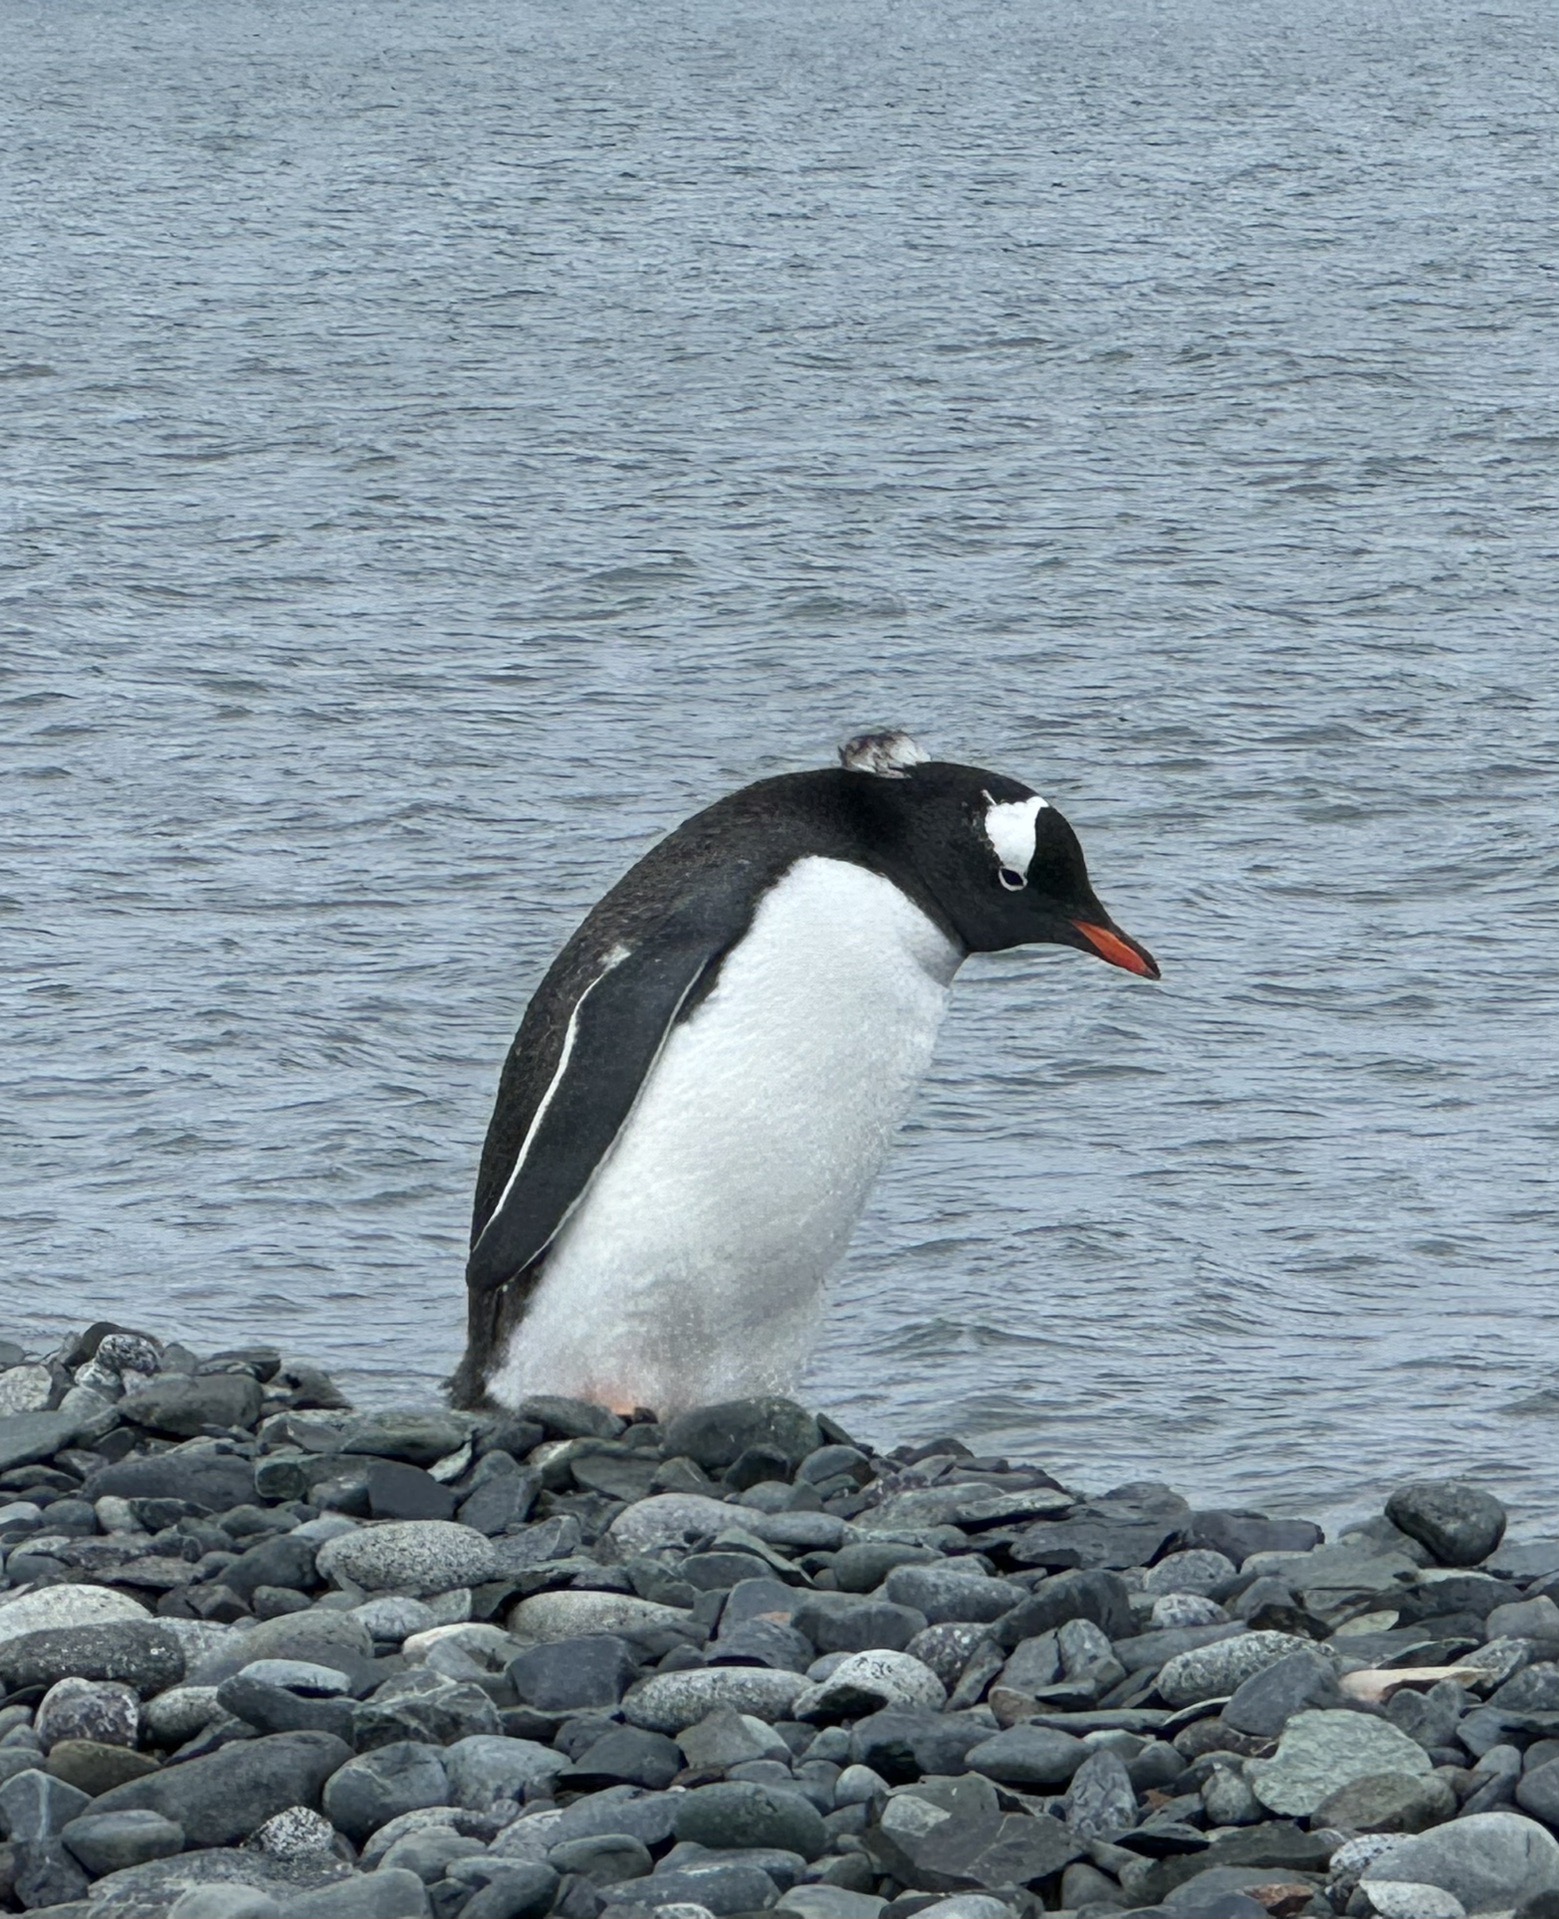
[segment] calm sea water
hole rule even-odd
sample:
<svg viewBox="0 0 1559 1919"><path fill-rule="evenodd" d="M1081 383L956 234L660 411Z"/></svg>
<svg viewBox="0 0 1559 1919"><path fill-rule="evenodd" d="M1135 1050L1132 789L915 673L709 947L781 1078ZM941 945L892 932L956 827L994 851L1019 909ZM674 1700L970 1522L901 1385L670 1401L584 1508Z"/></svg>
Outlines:
<svg viewBox="0 0 1559 1919"><path fill-rule="evenodd" d="M1549 5L1349 0L829 0L420 0L0 2L0 627L4 1330L38 1346L100 1314L210 1346L256 1337L326 1360L365 1398L429 1393L459 1352L468 1196L500 1056L543 966L605 884L688 811L759 774L825 762L843 734L884 721L1038 785L1078 824L1105 902L1164 962L1159 988L1066 953L1020 953L966 969L933 1076L839 1280L806 1394L879 1440L957 1430L1097 1488L1138 1476L1282 1511L1361 1512L1410 1473L1475 1473L1538 1521L1559 1520L1559 1418L1508 1409L1559 1377L1556 852L1559 504L1559 57Z"/></svg>

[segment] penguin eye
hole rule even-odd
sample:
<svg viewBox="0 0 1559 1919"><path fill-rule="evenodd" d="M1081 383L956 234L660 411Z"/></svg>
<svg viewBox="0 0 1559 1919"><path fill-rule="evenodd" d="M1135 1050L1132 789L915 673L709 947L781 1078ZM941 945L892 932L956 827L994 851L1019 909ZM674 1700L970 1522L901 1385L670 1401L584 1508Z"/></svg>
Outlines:
<svg viewBox="0 0 1559 1919"><path fill-rule="evenodd" d="M1025 877L1008 867L1002 866L999 870L1000 883L1008 890L1022 890L1026 884Z"/></svg>

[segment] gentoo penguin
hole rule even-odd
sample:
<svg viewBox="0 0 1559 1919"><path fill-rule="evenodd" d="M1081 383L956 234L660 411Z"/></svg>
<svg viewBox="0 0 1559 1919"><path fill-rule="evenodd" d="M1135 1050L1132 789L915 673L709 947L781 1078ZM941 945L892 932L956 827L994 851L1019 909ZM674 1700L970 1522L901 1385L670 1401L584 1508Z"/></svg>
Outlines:
<svg viewBox="0 0 1559 1919"><path fill-rule="evenodd" d="M954 974L967 956L1037 942L1075 947L1141 976L1159 977L1153 957L1114 924L1091 889L1078 837L1060 813L1026 785L990 771L932 760L901 732L863 735L840 749L841 767L763 779L699 812L648 853L602 899L560 953L530 1003L504 1066L479 1171L468 1269L469 1345L452 1385L456 1405L509 1407L540 1391L665 1411L794 1385L820 1311L823 1281L842 1253L930 1056Z"/></svg>

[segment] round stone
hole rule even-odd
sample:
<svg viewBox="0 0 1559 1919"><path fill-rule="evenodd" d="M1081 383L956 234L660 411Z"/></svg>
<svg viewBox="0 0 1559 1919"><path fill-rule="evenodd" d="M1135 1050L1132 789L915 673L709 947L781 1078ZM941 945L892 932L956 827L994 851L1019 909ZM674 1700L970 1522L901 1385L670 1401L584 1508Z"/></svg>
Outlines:
<svg viewBox="0 0 1559 1919"><path fill-rule="evenodd" d="M452 1521L425 1520L392 1522L364 1527L325 1542L317 1552L319 1572L329 1579L348 1582L362 1589L403 1592L418 1596L444 1593L495 1577L496 1561L493 1544L485 1535Z"/></svg>
<svg viewBox="0 0 1559 1919"><path fill-rule="evenodd" d="M92 1625L125 1620L145 1621L149 1616L147 1608L126 1594L91 1585L61 1584L26 1593L0 1604L0 1643L40 1630Z"/></svg>
<svg viewBox="0 0 1559 1919"><path fill-rule="evenodd" d="M691 1623L691 1613L622 1593L587 1591L561 1591L538 1594L519 1602L508 1614L507 1629L514 1639L526 1645L605 1635L630 1635L668 1628L685 1630Z"/></svg>
<svg viewBox="0 0 1559 1919"><path fill-rule="evenodd" d="M743 1511L705 1495L672 1493L654 1496L631 1504L616 1516L608 1530L627 1554L638 1554L668 1545L686 1547L743 1521Z"/></svg>
<svg viewBox="0 0 1559 1919"><path fill-rule="evenodd" d="M825 1850L826 1835L821 1814L801 1793L746 1781L732 1781L696 1789L684 1794L675 1813L675 1833L679 1841L692 1842L714 1850L772 1848L798 1853L809 1862Z"/></svg>
<svg viewBox="0 0 1559 1919"><path fill-rule="evenodd" d="M933 1670L908 1653L876 1650L846 1655L822 1682L797 1695L790 1705L791 1717L806 1720L854 1718L891 1707L940 1709L947 1692Z"/></svg>
<svg viewBox="0 0 1559 1919"><path fill-rule="evenodd" d="M1423 1544L1443 1566L1471 1566L1479 1563L1499 1546L1506 1526L1506 1510L1496 1498L1478 1488L1453 1480L1414 1481L1394 1491L1387 1502L1386 1517L1401 1531Z"/></svg>
<svg viewBox="0 0 1559 1919"><path fill-rule="evenodd" d="M770 1722L788 1716L791 1704L808 1683L802 1675L793 1672L755 1667L723 1667L655 1674L630 1690L623 1702L624 1715L631 1723L656 1731L675 1735L723 1707Z"/></svg>
<svg viewBox="0 0 1559 1919"><path fill-rule="evenodd" d="M1170 1554L1150 1568L1144 1577L1142 1590L1155 1597L1175 1593L1208 1595L1218 1586L1234 1576L1238 1569L1223 1553L1207 1549L1193 1549Z"/></svg>
<svg viewBox="0 0 1559 1919"><path fill-rule="evenodd" d="M69 1676L55 1682L38 1706L33 1725L45 1752L61 1741L75 1739L132 1748L136 1745L140 1719L139 1697L131 1687L115 1681L95 1681Z"/></svg>
<svg viewBox="0 0 1559 1919"><path fill-rule="evenodd" d="M249 1843L260 1851L279 1859L300 1859L334 1852L336 1834L331 1822L319 1813L305 1806L297 1805L283 1810L264 1822L251 1837Z"/></svg>

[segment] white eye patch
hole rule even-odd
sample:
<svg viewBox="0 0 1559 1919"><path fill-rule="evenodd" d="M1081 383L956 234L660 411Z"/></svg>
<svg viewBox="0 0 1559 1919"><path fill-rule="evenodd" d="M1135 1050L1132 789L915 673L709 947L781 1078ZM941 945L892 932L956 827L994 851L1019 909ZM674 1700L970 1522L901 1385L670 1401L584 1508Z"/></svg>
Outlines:
<svg viewBox="0 0 1559 1919"><path fill-rule="evenodd" d="M1038 812L1047 806L1047 802L1037 795L1020 801L996 803L985 793L988 804L984 819L984 829L1002 867L1026 879L1036 848Z"/></svg>

